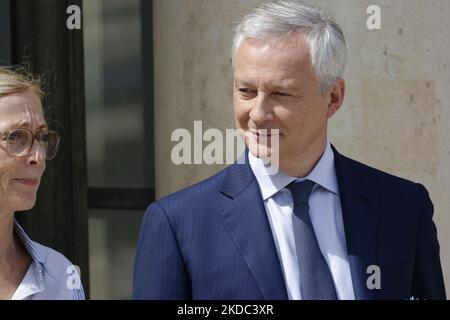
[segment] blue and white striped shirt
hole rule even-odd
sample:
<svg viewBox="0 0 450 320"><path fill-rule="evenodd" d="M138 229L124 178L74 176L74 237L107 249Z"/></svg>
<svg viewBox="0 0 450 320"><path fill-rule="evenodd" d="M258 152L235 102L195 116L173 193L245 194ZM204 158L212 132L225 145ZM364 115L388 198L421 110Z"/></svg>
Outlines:
<svg viewBox="0 0 450 320"><path fill-rule="evenodd" d="M22 281L18 287L11 300L84 300L85 297L78 270L67 258L60 253L48 247L44 246L32 241L16 220L14 223L14 230L21 240L30 256L32 261Z"/></svg>

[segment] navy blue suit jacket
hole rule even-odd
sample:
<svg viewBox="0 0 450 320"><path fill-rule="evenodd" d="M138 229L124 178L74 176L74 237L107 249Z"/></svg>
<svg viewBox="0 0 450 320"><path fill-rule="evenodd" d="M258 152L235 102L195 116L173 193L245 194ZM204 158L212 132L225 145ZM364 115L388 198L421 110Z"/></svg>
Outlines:
<svg viewBox="0 0 450 320"><path fill-rule="evenodd" d="M257 181L247 161L247 164L235 164L204 181L162 199L150 205L143 220L134 271L134 299L242 299L249 300L270 299L275 300L288 298L282 270ZM432 220L433 207L426 190L423 186L377 170L340 155L333 147L352 279L356 299L446 299L439 254L439 247L435 226ZM370 290L367 285L368 274L366 269L372 265L380 266L381 275L381 289Z"/></svg>

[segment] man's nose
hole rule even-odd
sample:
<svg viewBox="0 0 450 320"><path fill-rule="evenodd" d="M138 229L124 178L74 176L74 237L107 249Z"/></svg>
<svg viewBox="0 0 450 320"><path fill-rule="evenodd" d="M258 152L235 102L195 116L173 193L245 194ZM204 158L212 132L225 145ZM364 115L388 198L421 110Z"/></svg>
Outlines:
<svg viewBox="0 0 450 320"><path fill-rule="evenodd" d="M249 115L251 120L258 126L262 126L265 122L273 120L274 116L273 113L273 109L271 105L269 97L266 94L262 93L258 93L258 95L255 100L255 104L252 109Z"/></svg>
<svg viewBox="0 0 450 320"><path fill-rule="evenodd" d="M37 140L35 140L30 151L28 155L28 164L33 165L39 165L45 162L46 154L45 148L44 145Z"/></svg>

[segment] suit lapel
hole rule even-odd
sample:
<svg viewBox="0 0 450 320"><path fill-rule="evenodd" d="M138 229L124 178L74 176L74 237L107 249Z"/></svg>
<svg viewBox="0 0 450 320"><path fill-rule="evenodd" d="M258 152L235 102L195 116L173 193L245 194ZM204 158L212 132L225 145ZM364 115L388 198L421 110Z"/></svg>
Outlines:
<svg viewBox="0 0 450 320"><path fill-rule="evenodd" d="M222 184L221 193L226 196L224 205L219 212L236 245L252 273L265 299L276 300L288 299L287 293L281 267L264 205L258 184L249 164L247 153L245 164L234 164L230 169Z"/></svg>
<svg viewBox="0 0 450 320"><path fill-rule="evenodd" d="M374 290L370 290L367 286L367 280L370 274L367 274L367 268L371 265L376 265L376 245L378 212L379 192L372 187L378 184L373 180L373 176L368 175L367 167L341 155L334 149L336 171L340 193L343 218L352 279L356 299L368 300L373 298Z"/></svg>

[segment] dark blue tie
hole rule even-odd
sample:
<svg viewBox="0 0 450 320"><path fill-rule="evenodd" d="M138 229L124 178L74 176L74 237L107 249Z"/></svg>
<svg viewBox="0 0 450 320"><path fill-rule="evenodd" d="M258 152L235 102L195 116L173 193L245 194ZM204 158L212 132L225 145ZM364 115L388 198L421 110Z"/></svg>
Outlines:
<svg viewBox="0 0 450 320"><path fill-rule="evenodd" d="M310 218L308 200L315 183L308 180L298 182L293 182L286 187L291 191L294 202L293 227L300 278L300 286L302 299L307 300L336 300L337 298L335 287L330 270L324 257L321 252Z"/></svg>

